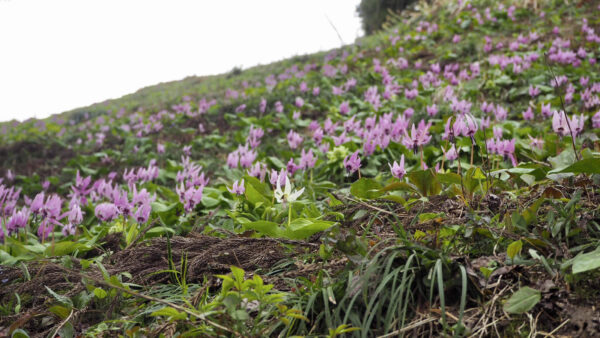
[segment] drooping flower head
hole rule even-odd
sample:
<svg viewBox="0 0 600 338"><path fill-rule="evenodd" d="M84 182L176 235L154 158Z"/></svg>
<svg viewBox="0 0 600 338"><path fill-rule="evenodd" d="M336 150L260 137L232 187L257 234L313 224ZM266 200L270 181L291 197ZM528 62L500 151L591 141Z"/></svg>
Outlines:
<svg viewBox="0 0 600 338"><path fill-rule="evenodd" d="M393 176L401 180L406 173L405 166L404 167L405 161L404 154L402 154L400 160L400 164L398 164L395 160L392 166L388 163L390 167L391 172Z"/></svg>
<svg viewBox="0 0 600 338"><path fill-rule="evenodd" d="M353 154L346 156L343 161L344 168L350 173L353 173L359 169L361 165L361 162L359 156L358 157L359 150L356 150Z"/></svg>

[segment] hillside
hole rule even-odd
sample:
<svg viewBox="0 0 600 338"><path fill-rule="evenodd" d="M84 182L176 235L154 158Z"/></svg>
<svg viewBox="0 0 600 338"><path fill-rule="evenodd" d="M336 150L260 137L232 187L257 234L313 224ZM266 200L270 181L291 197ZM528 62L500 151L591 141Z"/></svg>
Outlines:
<svg viewBox="0 0 600 338"><path fill-rule="evenodd" d="M595 336L600 330L600 193L600 66L600 4L593 1L449 1L423 2L395 17L382 32L338 49L215 76L195 77L148 87L126 96L74 110L47 119L0 124L0 315L0 336L24 337L125 336L129 337L214 336L341 336L364 337L421 336Z"/></svg>

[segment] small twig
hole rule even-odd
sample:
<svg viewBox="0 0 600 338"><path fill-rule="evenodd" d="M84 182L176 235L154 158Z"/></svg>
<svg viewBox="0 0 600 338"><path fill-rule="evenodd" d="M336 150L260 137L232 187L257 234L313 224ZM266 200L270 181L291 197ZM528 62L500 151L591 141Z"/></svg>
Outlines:
<svg viewBox="0 0 600 338"><path fill-rule="evenodd" d="M342 46L345 44L339 32L333 23L327 15L326 13L325 16L329 23L335 31L340 41Z"/></svg>
<svg viewBox="0 0 600 338"><path fill-rule="evenodd" d="M437 320L438 319L434 317L430 317L430 318L425 319L409 325L404 327L403 328L389 333L384 335L378 336L378 338L385 338L389 337L396 336L401 333L403 333L413 329L429 323Z"/></svg>
<svg viewBox="0 0 600 338"><path fill-rule="evenodd" d="M353 202L356 203L360 204L367 207L381 212L387 214L392 215L396 215L396 213L390 212L386 210L380 208L366 203L358 200L353 199L347 196L343 196L343 198Z"/></svg>
<svg viewBox="0 0 600 338"><path fill-rule="evenodd" d="M55 330L51 337L55 337L63 326L69 321L72 316L74 312L72 308L71 311L68 317L63 320L60 324Z"/></svg>

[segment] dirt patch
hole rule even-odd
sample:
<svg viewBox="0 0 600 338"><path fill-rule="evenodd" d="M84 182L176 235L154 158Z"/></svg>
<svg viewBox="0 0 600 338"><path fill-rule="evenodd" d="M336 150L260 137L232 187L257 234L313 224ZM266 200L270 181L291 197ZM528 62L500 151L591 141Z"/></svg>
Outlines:
<svg viewBox="0 0 600 338"><path fill-rule="evenodd" d="M259 269L261 273L268 271L281 260L300 253L306 250L311 251L318 249L318 245L307 243L266 238L248 238L242 237L220 238L191 233L186 237L172 237L168 243L166 238L157 238L146 244L115 252L105 259L102 263L108 274L112 276L127 272L131 274L131 281L124 276L122 281L150 287L158 283L170 283L171 274L163 271L171 268L180 271L182 257L187 257L187 282L192 283L202 283L206 276L212 286L216 281L215 274L228 274L232 265L242 267L250 276ZM22 307L20 314L1 316L0 321L0 328L6 328L25 317L29 320L18 325L31 333L47 334L49 329L40 329L43 317L53 316L47 311L51 304L56 302L46 290L46 286L54 291L69 297L76 295L85 289L81 274L98 280L103 280L102 272L94 265L83 270L79 260L73 258L70 270L50 261L32 263L25 268L1 267L0 274L0 304L10 304L15 302L15 294L20 294ZM112 237L105 240L106 244L98 252L105 252L115 250L115 243L119 242ZM292 263L283 272L288 272L295 269L304 271L307 276L312 269L302 269ZM281 286L285 283L275 275L271 275L267 280ZM167 251L169 244L173 263L170 268ZM80 275L69 271L81 271ZM94 324L88 320L87 325Z"/></svg>
<svg viewBox="0 0 600 338"><path fill-rule="evenodd" d="M64 164L74 157L75 153L70 149L56 142L48 142L48 140L26 140L12 143L8 145L0 146L0 158L3 158L0 162L0 174L4 174L10 168L14 173L26 176L30 176L36 173L43 178L59 174Z"/></svg>

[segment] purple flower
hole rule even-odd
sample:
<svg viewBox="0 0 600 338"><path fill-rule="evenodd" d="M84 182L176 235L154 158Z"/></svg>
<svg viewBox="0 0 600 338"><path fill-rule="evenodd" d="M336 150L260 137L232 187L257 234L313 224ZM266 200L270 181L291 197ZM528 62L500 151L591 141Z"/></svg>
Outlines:
<svg viewBox="0 0 600 338"><path fill-rule="evenodd" d="M446 151L443 147L442 150L443 152L446 159L446 160L451 161L456 160L458 157L458 153L456 149L454 144L452 144L452 146Z"/></svg>
<svg viewBox="0 0 600 338"><path fill-rule="evenodd" d="M264 113L266 111L267 103L266 99L262 98L261 99L259 106L259 109L260 113Z"/></svg>
<svg viewBox="0 0 600 338"><path fill-rule="evenodd" d="M266 168L267 170L266 164L258 162L256 162L247 172L249 176L252 176L257 178L262 182L264 179L266 175Z"/></svg>
<svg viewBox="0 0 600 338"><path fill-rule="evenodd" d="M162 154L165 152L165 148L164 144L162 144L158 143L157 146L157 153Z"/></svg>
<svg viewBox="0 0 600 338"><path fill-rule="evenodd" d="M240 159L240 164L242 168L250 168L257 156L257 152L253 150L247 151L249 150L245 150L241 156Z"/></svg>
<svg viewBox="0 0 600 338"><path fill-rule="evenodd" d="M191 145L186 145L188 146L184 146L182 150L184 154L184 155L189 156L191 155L191 151L192 147Z"/></svg>
<svg viewBox="0 0 600 338"><path fill-rule="evenodd" d="M314 155L312 149L311 150L310 148L308 152L305 152L302 148L301 154L300 163L299 167L302 169L314 168L317 159Z"/></svg>
<svg viewBox="0 0 600 338"><path fill-rule="evenodd" d="M534 115L532 107L528 107L528 109L522 113L522 116L524 120L532 120L534 119Z"/></svg>
<svg viewBox="0 0 600 338"><path fill-rule="evenodd" d="M237 151L235 152L229 153L227 159L227 164L230 169L233 169L238 167L239 157L239 155Z"/></svg>
<svg viewBox="0 0 600 338"><path fill-rule="evenodd" d="M339 107L340 114L345 115L349 113L350 111L349 101L345 101L341 103Z"/></svg>
<svg viewBox="0 0 600 338"><path fill-rule="evenodd" d="M552 116L553 114L551 111L551 105L549 104L542 104L541 109L541 113L545 118Z"/></svg>
<svg viewBox="0 0 600 338"><path fill-rule="evenodd" d="M533 87L531 84L529 87L529 94L532 98L538 96L540 93L540 89L536 86L537 87Z"/></svg>
<svg viewBox="0 0 600 338"><path fill-rule="evenodd" d="M287 164L286 168L290 175L294 175L294 174L299 168L299 166L294 163L294 159L292 158L291 157Z"/></svg>
<svg viewBox="0 0 600 338"><path fill-rule="evenodd" d="M417 150L417 148L425 145L430 142L432 137L429 133L429 129L431 126L432 122L430 122L426 125L422 119L416 129L413 123L410 135L406 132L401 142L409 149Z"/></svg>
<svg viewBox="0 0 600 338"><path fill-rule="evenodd" d="M404 166L405 160L404 156L402 153L399 165L396 161L394 161L393 166L388 163L390 167L391 172L393 176L401 180L406 173L406 171Z"/></svg>
<svg viewBox="0 0 600 338"><path fill-rule="evenodd" d="M11 216L6 223L6 228L9 234L18 231L19 228L25 228L29 220L30 212L27 208L28 207L24 207L19 211L14 210Z"/></svg>
<svg viewBox="0 0 600 338"><path fill-rule="evenodd" d="M245 189L244 180L243 178L242 180L238 182L237 180L233 183L232 188L227 187L228 191L233 194L241 195L245 193Z"/></svg>
<svg viewBox="0 0 600 338"><path fill-rule="evenodd" d="M295 102L296 107L301 108L304 104L304 100L300 97L296 97Z"/></svg>
<svg viewBox="0 0 600 338"><path fill-rule="evenodd" d="M555 132L561 137L565 136L569 133L569 129L564 111L560 110L561 111L554 111L552 121L552 127Z"/></svg>
<svg viewBox="0 0 600 338"><path fill-rule="evenodd" d="M543 139L539 138L534 138L529 135L528 136L530 140L530 145L534 148L541 150L543 149L544 141Z"/></svg>
<svg viewBox="0 0 600 338"><path fill-rule="evenodd" d="M359 157L358 156L359 150L357 150L351 155L349 155L344 158L343 163L344 167L348 172L353 173L359 169L361 165L361 162Z"/></svg>
<svg viewBox="0 0 600 338"><path fill-rule="evenodd" d="M275 170L271 170L270 178L270 182L273 186L277 186L278 181L280 186L285 184L285 180L287 176L287 172L286 168L282 168L279 173Z"/></svg>
<svg viewBox="0 0 600 338"><path fill-rule="evenodd" d="M147 222L149 218L151 210L151 205L146 203L141 205L136 209L136 210L133 216L137 223L139 224L143 224Z"/></svg>
<svg viewBox="0 0 600 338"><path fill-rule="evenodd" d="M593 115L592 120L593 128L600 128L600 110Z"/></svg>
<svg viewBox="0 0 600 338"><path fill-rule="evenodd" d="M191 212L195 208L197 204L201 202L203 190L203 185L197 188L192 186L192 187L186 189L182 184L181 187L176 187L176 191L179 196L181 202L184 206L185 212Z"/></svg>
<svg viewBox="0 0 600 338"><path fill-rule="evenodd" d="M116 218L119 214L118 208L112 203L101 203L96 206L95 211L95 216L99 219L104 222L108 222L111 221Z"/></svg>
<svg viewBox="0 0 600 338"><path fill-rule="evenodd" d="M427 112L429 116L433 117L433 116L437 115L438 111L438 108L436 104L432 104L434 105L428 106L426 108Z"/></svg>
<svg viewBox="0 0 600 338"><path fill-rule="evenodd" d="M301 136L293 130L290 130L287 136L288 143L291 149L295 149L301 144L303 140L302 136Z"/></svg>

